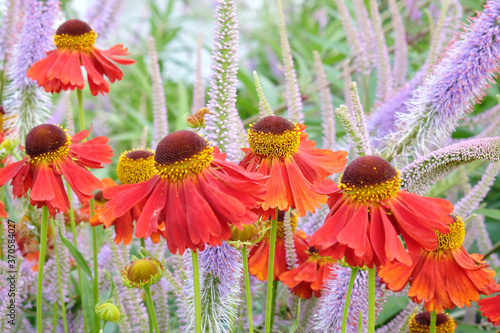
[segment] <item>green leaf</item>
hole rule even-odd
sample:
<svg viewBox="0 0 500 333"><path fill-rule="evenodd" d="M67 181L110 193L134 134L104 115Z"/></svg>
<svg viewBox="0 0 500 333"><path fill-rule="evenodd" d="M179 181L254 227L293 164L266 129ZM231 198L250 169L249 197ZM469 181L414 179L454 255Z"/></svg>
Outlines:
<svg viewBox="0 0 500 333"><path fill-rule="evenodd" d="M89 281L86 277L82 277L82 283L81 281L82 291L82 301L83 313L85 317L88 327L91 328L95 327L95 305L93 301L93 292Z"/></svg>
<svg viewBox="0 0 500 333"><path fill-rule="evenodd" d="M60 226L59 228L59 235L63 243L67 248L77 263L82 269L83 273L84 271L88 277L92 278L92 275L89 267L82 255L74 245L68 240L64 237L61 231Z"/></svg>
<svg viewBox="0 0 500 333"><path fill-rule="evenodd" d="M473 212L476 214L480 214L485 216L496 220L500 220L500 210L498 209L488 209L484 208L486 209L477 209Z"/></svg>
<svg viewBox="0 0 500 333"><path fill-rule="evenodd" d="M299 300L297 310L297 314L296 319L294 324L291 328L289 332L290 333L294 333L297 329L299 324L300 312L300 303L301 299L299 297Z"/></svg>

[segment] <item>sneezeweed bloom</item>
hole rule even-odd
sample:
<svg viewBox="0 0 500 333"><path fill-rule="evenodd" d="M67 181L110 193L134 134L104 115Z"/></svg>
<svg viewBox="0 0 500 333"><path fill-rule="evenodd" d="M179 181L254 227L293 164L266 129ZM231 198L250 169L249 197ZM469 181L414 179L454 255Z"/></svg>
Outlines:
<svg viewBox="0 0 500 333"><path fill-rule="evenodd" d="M265 227L268 229L262 240L250 249L249 258L249 272L261 281L267 281L270 243L270 227L271 221L270 219L265 222ZM279 280L280 276L288 270L286 258L285 232L284 227L284 211L279 211L277 219L277 228L275 250L274 273L274 280ZM307 236L302 230L296 230L298 219L297 214L291 214L290 223L292 228L294 247L300 264L308 259L307 249L308 251Z"/></svg>
<svg viewBox="0 0 500 333"><path fill-rule="evenodd" d="M104 192L105 197L111 199L106 205L111 213L99 218L105 223L112 219L122 215L144 199L145 205L136 226L136 237L149 237L152 233L159 232L166 238L170 252L183 254L186 248L203 250L206 243L213 246L220 245L222 240L228 240L231 236L230 224L242 229L242 224L253 224L258 215L251 211L259 206L265 193L265 176L247 172L234 163L225 161L225 154L221 154L218 148L209 146L207 141L194 132L183 130L169 134L161 140L157 147L154 158L157 174L147 181L137 184L130 184L107 188Z"/></svg>
<svg viewBox="0 0 500 333"><path fill-rule="evenodd" d="M85 142L79 142L89 136L89 131L84 130L71 137L60 127L50 124L43 124L32 128L25 139L25 150L27 155L24 159L6 166L0 170L0 187L12 179L14 199L26 195L30 189L30 204L39 208L46 205L52 217L59 212L64 212L70 208L67 194L61 176L64 176L81 203L93 198L92 191L101 187L102 183L86 168L102 168L102 164L107 164L111 163L110 157L113 155L111 147L107 145L108 139L103 136L97 137Z"/></svg>
<svg viewBox="0 0 500 333"><path fill-rule="evenodd" d="M333 152L329 150L315 148L316 143L308 138L305 132L305 126L301 124L295 124L282 117L274 116L268 116L251 125L248 134L249 148L243 149L246 155L240 163L246 170L269 176L266 185L268 191L264 198L262 206L264 220L275 215L275 208L286 211L291 208L296 209L299 216L304 216L307 211L313 212L322 204L326 203L327 196L319 192L326 192L334 186L333 181L326 178L334 173L342 171L345 165L347 152L343 151Z"/></svg>
<svg viewBox="0 0 500 333"><path fill-rule="evenodd" d="M107 301L98 303L95 308L95 311L98 317L102 320L111 322L116 323L120 321L120 319L124 318L124 315L121 315L120 309L109 300Z"/></svg>
<svg viewBox="0 0 500 333"><path fill-rule="evenodd" d="M465 235L464 224L460 217L453 215L454 222L450 227L450 233L446 234L436 231L438 242L437 248L432 251L421 250L421 253L411 253L412 265L410 266L397 262L388 263L379 269L379 277L387 284L387 288L394 291L401 291L409 281L410 285L408 296L415 302L420 304L424 300L425 311L430 312L435 311L439 313L446 309L451 309L457 306L461 308L479 300L481 294L488 295L495 291L496 283L493 277L497 274L492 270L487 268L482 255L473 254L469 255L462 245Z"/></svg>
<svg viewBox="0 0 500 333"><path fill-rule="evenodd" d="M121 278L124 285L129 288L141 288L148 287L155 283L159 281L165 272L165 268L161 262L156 259L152 258L147 258L139 259L135 258L131 265L126 266L121 272Z"/></svg>
<svg viewBox="0 0 500 333"><path fill-rule="evenodd" d="M500 294L493 297L484 298L478 301L479 309L482 313L483 316L487 318L489 322L490 322L495 326L500 326ZM497 287L496 291L500 291Z"/></svg>
<svg viewBox="0 0 500 333"><path fill-rule="evenodd" d="M354 160L347 166L337 189L330 194L328 203L331 210L323 226L311 236L310 245L319 248L324 255L331 255L333 259L345 259L349 265L362 267L366 265L371 268L375 265L379 266L388 261L396 260L410 266L412 260L399 240L398 235L402 236L410 252L419 252L421 247L430 252L437 247L437 239L434 229L447 234L452 219L449 215L453 210L452 203L442 199L423 197L400 189L400 176L398 171L385 160L376 156L364 156Z"/></svg>
<svg viewBox="0 0 500 333"><path fill-rule="evenodd" d="M409 323L409 333L429 333L430 331L431 317L429 312L420 312L419 314L415 313L410 316ZM452 317L445 313L441 313L436 315L436 333L451 333L455 332L456 324Z"/></svg>
<svg viewBox="0 0 500 333"><path fill-rule="evenodd" d="M129 210L122 215L115 218L111 216L105 217L112 213L111 209L105 207L106 198L101 192L99 196L95 198L100 207L97 207L94 214L89 221L91 226L96 226L102 224L107 228L113 225L115 230L115 243L119 244L122 240L125 246L131 242L133 234L133 222L138 220L145 202L144 200L135 205ZM121 154L117 166L117 175L122 184L134 184L146 181L156 174L156 169L154 166L154 152L149 149L136 149L138 150L126 151ZM103 178L104 190L117 184L109 178L105 180ZM151 238L154 243L160 242L160 233L152 233Z"/></svg>
<svg viewBox="0 0 500 333"><path fill-rule="evenodd" d="M319 298L321 295L321 290L325 281L329 278L336 278L330 275L330 272L334 262L330 257L323 257L319 255L318 250L313 247L310 247L308 253L309 257L306 261L302 263L296 268L281 274L280 279L283 283L285 285L289 287L291 292L299 297L308 299L312 297L312 294Z"/></svg>
<svg viewBox="0 0 500 333"><path fill-rule="evenodd" d="M43 87L46 92L58 93L62 90L84 89L84 79L81 69L82 65L86 70L89 87L92 95L109 93L109 85L103 76L107 76L111 83L122 79L123 74L119 68L110 61L111 60L123 65L128 65L136 62L132 59L116 57L129 54L122 44L118 44L107 50L100 50L94 46L97 35L87 23L77 19L72 19L63 23L57 30L54 39L57 49L48 52L45 58L34 63L27 71L27 77L37 81L38 86Z"/></svg>

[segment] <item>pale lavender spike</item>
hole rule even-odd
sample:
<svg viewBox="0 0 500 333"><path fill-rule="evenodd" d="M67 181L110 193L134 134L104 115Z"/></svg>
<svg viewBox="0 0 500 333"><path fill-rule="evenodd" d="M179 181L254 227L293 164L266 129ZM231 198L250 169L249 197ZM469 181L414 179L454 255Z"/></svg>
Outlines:
<svg viewBox="0 0 500 333"><path fill-rule="evenodd" d="M323 136L323 148L333 150L335 150L336 133L335 128L335 114L329 84L318 52L314 50L313 54L315 63L316 78L316 82L319 92L320 98L321 112Z"/></svg>
<svg viewBox="0 0 500 333"><path fill-rule="evenodd" d="M198 38L196 57L196 72L193 90L193 94L192 107L191 113L194 114L206 105L205 98L205 88L203 80L202 71L202 62L203 40L203 32L200 31Z"/></svg>
<svg viewBox="0 0 500 333"><path fill-rule="evenodd" d="M426 149L438 146L450 137L450 133L454 130L460 120L472 109L473 105L481 101L489 87L489 83L494 83L493 74L499 70L500 45L496 42L500 36L500 29L498 25L500 21L500 1L487 1L484 12L478 14L465 29L459 40L450 45L444 53L444 57L434 66L432 74L416 92L409 104L409 112L401 117L397 123L408 133L399 140L398 147L414 146L425 152Z"/></svg>
<svg viewBox="0 0 500 333"><path fill-rule="evenodd" d="M345 130L347 135L352 141L355 145L358 152L361 156L371 153L371 147L370 143L366 139L366 132L359 128L357 121L349 111L345 105L340 105L340 107L336 108L335 112L339 118Z"/></svg>
<svg viewBox="0 0 500 333"><path fill-rule="evenodd" d="M409 18L414 21L420 21L422 17L422 13L419 9L421 5L422 5L421 0L403 0L403 2L406 7L408 14Z"/></svg>
<svg viewBox="0 0 500 333"><path fill-rule="evenodd" d="M484 221L484 217L483 215L479 215L473 214L475 215L470 216L468 221L465 226L465 236L462 245L466 250L470 251L471 247L475 241L477 237L477 229L476 225L478 219L483 219Z"/></svg>
<svg viewBox="0 0 500 333"><path fill-rule="evenodd" d="M357 88L356 82L352 82L350 90L351 90L351 95L350 97L352 105L351 114L354 118L355 124L360 135L359 139L360 141L358 145L358 151L360 155L372 155L372 149L367 128L363 106L362 106Z"/></svg>
<svg viewBox="0 0 500 333"><path fill-rule="evenodd" d="M259 118L263 118L267 116L271 116L275 114L273 110L269 104L264 94L258 75L256 71L254 71L253 74L255 84L258 97L259 97L259 102L258 106L259 114Z"/></svg>
<svg viewBox="0 0 500 333"><path fill-rule="evenodd" d="M170 317L169 308L169 304L168 300L169 296L168 292L170 291L169 285L165 279L161 279L155 284L151 286L152 296L154 302L155 308L155 312L160 332L169 332L169 315ZM167 272L170 273L170 271Z"/></svg>
<svg viewBox="0 0 500 333"><path fill-rule="evenodd" d="M74 120L73 111L71 105L70 91L66 91L65 93L64 91L62 98L64 102L65 118L65 127L67 130L68 135L73 136L75 133Z"/></svg>
<svg viewBox="0 0 500 333"><path fill-rule="evenodd" d="M376 333L390 333L403 332L407 332L408 326L408 322L409 318L412 314L417 312L420 310L421 306L415 303L410 300L405 309L401 310L392 320L383 326L376 330Z"/></svg>
<svg viewBox="0 0 500 333"><path fill-rule="evenodd" d="M355 14L360 30L359 39L360 37L360 43L364 49L363 48L362 54L368 58L364 63L364 74L366 75L370 73L373 66L376 62L377 47L376 42L376 37L374 31L364 0L352 0L353 3Z"/></svg>
<svg viewBox="0 0 500 333"><path fill-rule="evenodd" d="M336 5L339 12L342 25L345 32L348 43L352 49L355 62L354 68L362 70L364 72L369 72L371 66L370 63L367 52L368 48L367 45L362 45L363 41L360 36L353 23L354 22L345 3L345 0L335 0Z"/></svg>
<svg viewBox="0 0 500 333"><path fill-rule="evenodd" d="M288 113L288 119L293 122L299 123L303 123L304 121L303 107L302 100L298 83L290 46L287 35L284 14L281 0L278 0L278 7L280 23L280 35L283 63L283 68L285 77L286 91L286 97Z"/></svg>
<svg viewBox="0 0 500 333"><path fill-rule="evenodd" d="M284 228L285 250L286 256L287 268L290 270L296 268L298 265L298 260L294 242L293 239L293 233L291 223L291 214L290 210L285 212L283 224Z"/></svg>
<svg viewBox="0 0 500 333"><path fill-rule="evenodd" d="M500 163L491 163L486 170L480 180L472 189L472 190L457 203L454 206L454 213L460 216L466 217L473 213L473 211L477 209L488 193L495 180L497 175L500 170Z"/></svg>
<svg viewBox="0 0 500 333"><path fill-rule="evenodd" d="M497 162L500 158L500 137L476 139L469 140L448 146L435 151L424 156L411 163L401 170L401 179L402 177L401 187L409 191L422 195L434 184L445 177L449 173L459 166L478 160L492 161Z"/></svg>
<svg viewBox="0 0 500 333"><path fill-rule="evenodd" d="M464 126L468 126L472 129L473 126L487 126L491 124L493 118L494 119L500 118L500 105L497 105L489 109L471 117L466 118L462 123L461 125Z"/></svg>
<svg viewBox="0 0 500 333"><path fill-rule="evenodd" d="M149 36L148 41L150 64L150 73L152 82L153 116L153 136L151 144L153 148L168 134L168 112L167 110L165 96L158 59L154 37Z"/></svg>
<svg viewBox="0 0 500 333"><path fill-rule="evenodd" d="M89 7L89 11L87 13L87 22L99 36L99 38L104 38L109 35L118 18L122 8L124 1L122 0L105 0L103 1L99 1L94 5Z"/></svg>
<svg viewBox="0 0 500 333"><path fill-rule="evenodd" d="M399 87L405 84L406 80L408 61L408 47L406 39L406 33L404 25L396 0L389 0L389 9L391 14L395 38L394 61L394 66L393 70L394 76L394 86Z"/></svg>
<svg viewBox="0 0 500 333"><path fill-rule="evenodd" d="M327 205L322 205L321 209L317 209L315 213L308 212L305 217L301 219L303 222L301 228L307 235L311 235L322 226L326 218L330 211Z"/></svg>
<svg viewBox="0 0 500 333"><path fill-rule="evenodd" d="M9 60L13 45L15 41L13 37L17 35L16 30L16 24L19 19L20 11L20 7L21 1L12 0L8 0L5 4L5 10L2 15L3 19L2 25L2 29L0 29L0 58L1 70L6 70L6 64Z"/></svg>
<svg viewBox="0 0 500 333"><path fill-rule="evenodd" d="M213 146L217 146L227 155L227 159L231 161L236 161L240 152L238 145L240 125L237 121L239 114L235 107L236 100L238 59L238 23L235 3L231 0L219 0L218 2L214 36L214 43L212 51L210 85L208 94L210 99L207 106L211 113L205 115L205 124L206 136Z"/></svg>
<svg viewBox="0 0 500 333"><path fill-rule="evenodd" d="M347 60L343 62L342 67L342 76L344 84L344 99L348 109L352 109L351 95L350 90L352 82L352 78L351 73L352 73L350 65L349 60Z"/></svg>
<svg viewBox="0 0 500 333"><path fill-rule="evenodd" d="M485 220L483 216L475 219L475 227L476 243L478 247L479 253L485 253L492 249L493 245L490 237L486 227ZM491 267L496 271L500 266L500 261L499 257L497 253L493 253L489 256L488 261Z"/></svg>
<svg viewBox="0 0 500 333"><path fill-rule="evenodd" d="M381 20L376 0L369 0L371 19L375 33L377 45L377 88L376 97L379 99L383 99L393 90L393 79L391 67L389 59L389 54L385 38Z"/></svg>

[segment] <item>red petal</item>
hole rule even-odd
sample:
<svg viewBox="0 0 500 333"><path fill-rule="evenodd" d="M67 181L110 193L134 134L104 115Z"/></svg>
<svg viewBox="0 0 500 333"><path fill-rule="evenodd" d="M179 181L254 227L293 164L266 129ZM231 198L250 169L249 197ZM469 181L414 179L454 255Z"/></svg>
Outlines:
<svg viewBox="0 0 500 333"><path fill-rule="evenodd" d="M14 178L17 173L21 170L28 160L28 157L25 157L25 158L21 160L5 166L0 169L0 186L1 186L5 185L8 181ZM14 182L11 183L14 185Z"/></svg>
<svg viewBox="0 0 500 333"><path fill-rule="evenodd" d="M84 80L81 69L81 65L80 56L77 51L71 51L70 55L68 58L60 75L61 82L64 84L70 84L78 87L78 89L83 89L84 85Z"/></svg>

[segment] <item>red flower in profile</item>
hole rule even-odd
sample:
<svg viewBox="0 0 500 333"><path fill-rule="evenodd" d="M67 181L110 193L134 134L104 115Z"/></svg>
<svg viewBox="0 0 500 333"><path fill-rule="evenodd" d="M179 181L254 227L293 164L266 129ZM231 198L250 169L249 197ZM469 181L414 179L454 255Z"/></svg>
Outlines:
<svg viewBox="0 0 500 333"><path fill-rule="evenodd" d="M106 227L114 226L115 234L115 243L119 244L122 240L125 246L131 242L134 228L133 222L137 221L145 204L145 200L143 200L122 215L117 217L112 216L112 209L104 207L107 201L104 197L102 191L96 195L96 202L97 206L94 214L89 221L91 226L96 226L102 224ZM146 181L156 174L156 169L154 165L154 152L148 149L137 149L139 150L126 151L121 154L117 167L117 175L122 184L134 184ZM104 186L103 190L109 187L118 185L113 180L109 178L102 179ZM152 233L151 238L154 243L160 242L160 233Z"/></svg>
<svg viewBox="0 0 500 333"><path fill-rule="evenodd" d="M109 60L125 65L136 63L131 59L116 57L129 54L122 44L118 44L107 50L100 50L94 46L97 35L87 23L76 19L72 19L63 23L57 30L54 39L57 49L48 52L45 58L34 63L27 71L27 77L36 81L40 87L44 87L46 92L58 93L62 90L84 89L84 79L81 69L81 65L85 68L91 93L95 96L99 93L104 94L109 92L109 84L104 78L104 74L112 84L116 80L122 80L123 74L120 69Z"/></svg>
<svg viewBox="0 0 500 333"><path fill-rule="evenodd" d="M401 291L409 281L410 285L408 295L414 302L419 303L423 301L427 312L435 311L439 313L446 309L451 309L457 306L461 309L464 305L469 307L471 301L478 301L481 294L488 295L495 291L496 283L494 279L495 271L486 268L485 262L480 260L484 257L476 254L469 255L462 245L465 234L464 224L460 217L453 216L454 221L450 228L449 234L443 234L437 231L438 245L434 251L427 251L423 250L419 253L411 253L412 265L410 266L397 262L388 263L379 269L379 276L389 289L396 291Z"/></svg>
<svg viewBox="0 0 500 333"><path fill-rule="evenodd" d="M48 124L42 124L31 129L26 138L25 147L27 156L23 159L0 169L0 187L12 179L14 199L26 195L30 189L30 204L39 208L47 206L51 217L60 212L64 212L70 208L68 197L61 176L64 176L81 203L92 198L92 191L102 186L101 181L94 176L87 168L102 168L102 164L111 164L110 158L113 154L111 148L107 144L108 139L103 136L97 137L85 142L78 142L88 137L89 132L84 130L71 137L67 135L65 131L56 125Z"/></svg>
<svg viewBox="0 0 500 333"><path fill-rule="evenodd" d="M453 210L452 204L446 200L424 197L400 190L400 177L398 171L382 158L374 156L364 156L353 160L346 168L341 178L339 187L329 195L328 203L331 210L324 223L311 237L310 245L320 249L320 254L329 255L340 261L344 256L348 265L362 267L366 265L372 269L373 265L381 266L387 261L397 260L407 265L411 264L410 257L401 243L398 234L402 236L410 252L419 252L421 247L430 252L437 247L437 239L434 229L447 234L452 219L449 215Z"/></svg>
<svg viewBox="0 0 500 333"><path fill-rule="evenodd" d="M315 148L316 143L311 140L307 140L308 136L304 133L305 125L295 124L283 118L276 116L267 116L252 125L248 132L248 139L250 147L242 150L247 154L240 163L246 170L270 176L265 184L268 189L262 205L263 219L267 220L269 216L275 217L275 208L286 211L291 208L296 209L299 216L304 216L307 211L313 212L328 200L326 196L320 192L326 192L334 186L333 180L325 178L335 173L342 171L345 165L347 152L343 151L333 152L329 150Z"/></svg>
<svg viewBox="0 0 500 333"><path fill-rule="evenodd" d="M323 286L323 282L330 277L330 272L334 262L330 257L322 257L318 255L318 250L313 247L310 247L308 252L309 258L297 267L280 275L280 280L289 287L291 292L299 297L308 299L312 297L313 291L315 296L319 298L321 295L321 290Z"/></svg>
<svg viewBox="0 0 500 333"><path fill-rule="evenodd" d="M265 189L265 176L247 172L234 163L225 161L225 154L221 154L218 148L209 146L207 141L194 132L183 130L169 134L161 140L157 147L154 158L157 174L145 182L108 187L104 192L104 196L111 200L105 205L110 211L106 216L100 215L101 222L108 223L110 219L121 216L143 200L145 201L142 213L136 224L136 237L145 238L158 231L166 238L170 252L183 254L186 248L203 250L206 243L214 246L220 245L222 240L228 240L231 236L230 224L242 229L242 224L252 224L258 217L252 210L260 205Z"/></svg>
<svg viewBox="0 0 500 333"><path fill-rule="evenodd" d="M262 240L250 248L248 265L250 274L254 275L258 279L262 281L267 281L269 256L270 238L270 230L268 230ZM285 211L279 211L277 219L277 228L274 265L274 280L279 280L281 274L289 270L288 269L286 258L286 251L284 229L284 221ZM297 256L298 262L301 263L308 259L307 250L308 250L307 237L305 233L301 230L295 230L298 219L296 214L292 214L290 221L292 229L294 246ZM266 227L270 227L271 223L271 220L266 220Z"/></svg>
<svg viewBox="0 0 500 333"><path fill-rule="evenodd" d="M493 323L494 326L500 326L500 294L495 296L482 299L478 301L479 309L482 313L483 316L487 318L489 322ZM500 286L498 286L496 291L499 291Z"/></svg>

